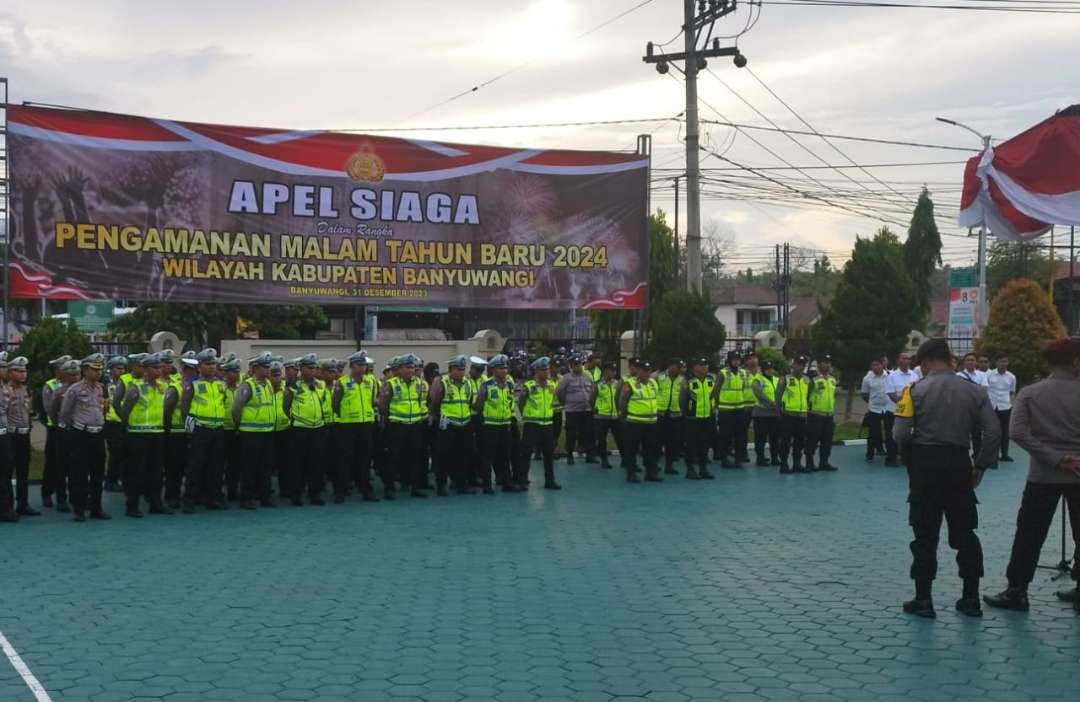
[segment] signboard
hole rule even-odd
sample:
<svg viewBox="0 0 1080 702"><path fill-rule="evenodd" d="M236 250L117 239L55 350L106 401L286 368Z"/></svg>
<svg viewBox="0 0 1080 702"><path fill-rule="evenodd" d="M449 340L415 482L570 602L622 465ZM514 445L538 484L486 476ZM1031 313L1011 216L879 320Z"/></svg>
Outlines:
<svg viewBox="0 0 1080 702"><path fill-rule="evenodd" d="M113 320L115 304L113 301L72 301L68 303L67 310L69 316L77 325L79 330L88 333L98 333L107 331L107 324Z"/></svg>
<svg viewBox="0 0 1080 702"><path fill-rule="evenodd" d="M85 111L12 106L8 115L12 177L20 195L12 199L11 293L14 297L264 303L308 302L436 307L638 309L647 301L646 223L648 158L624 153L507 148L337 133L212 125Z"/></svg>
<svg viewBox="0 0 1080 702"><path fill-rule="evenodd" d="M964 268L951 268L949 271L949 288L972 288L978 286L978 279L976 267L966 267Z"/></svg>
<svg viewBox="0 0 1080 702"><path fill-rule="evenodd" d="M979 287L967 287L965 288L953 288L950 292L949 318L947 336L952 342L954 351L969 351L971 346L970 342L966 347L962 340L970 340L976 338L980 332L977 323L977 312L979 296Z"/></svg>

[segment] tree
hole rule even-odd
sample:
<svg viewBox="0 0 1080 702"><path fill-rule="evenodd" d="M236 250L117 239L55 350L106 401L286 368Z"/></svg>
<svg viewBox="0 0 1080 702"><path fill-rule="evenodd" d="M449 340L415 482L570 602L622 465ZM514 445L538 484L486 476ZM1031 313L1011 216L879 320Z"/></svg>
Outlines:
<svg viewBox="0 0 1080 702"><path fill-rule="evenodd" d="M801 271L793 270L792 276L791 295L795 297L811 297L822 301L831 299L835 293L841 277L841 271L833 267L831 262L827 255L814 259L812 271Z"/></svg>
<svg viewBox="0 0 1080 702"><path fill-rule="evenodd" d="M648 286L648 303L651 309L667 291L676 286L677 260L675 249L674 232L666 221L666 213L659 209L656 214L649 217L649 234L650 240ZM596 349L604 358L616 360L619 356L619 339L622 333L633 328L633 312L617 310L590 311L590 320ZM655 319L655 314L650 313L650 320Z"/></svg>
<svg viewBox="0 0 1080 702"><path fill-rule="evenodd" d="M651 311L652 331L647 353L648 357L661 368L670 358L679 357L684 359L713 356L723 345L727 333L723 325L716 319L713 305L706 294L680 289L668 291Z"/></svg>
<svg viewBox="0 0 1080 702"><path fill-rule="evenodd" d="M988 293L992 299L1004 285L1015 279L1028 279L1044 285L1049 280L1053 263L1043 250L1022 242L1010 242L995 240L988 246L987 259L987 281Z"/></svg>
<svg viewBox="0 0 1080 702"><path fill-rule="evenodd" d="M238 317L246 321L247 330L259 330L260 338L312 338L315 332L327 325L327 319L321 307L314 305L227 305L208 303L181 304L177 303L156 302L140 305L131 313L118 318L109 324L110 331L141 340L147 339L155 332L165 330L172 331L193 346L212 346L219 349L221 339L235 336Z"/></svg>
<svg viewBox="0 0 1080 702"><path fill-rule="evenodd" d="M911 330L916 328L920 316L915 285L906 271L902 248L897 237L886 228L881 228L872 239L857 239L852 256L845 266L834 297L812 332L815 350L831 352L836 366L841 372L841 379L850 384L863 375L871 359L884 353L895 354L902 348Z"/></svg>
<svg viewBox="0 0 1080 702"><path fill-rule="evenodd" d="M755 349L755 354L762 365L767 361L772 361L777 375L784 375L788 373L790 369L790 365L788 360L781 349L766 347Z"/></svg>
<svg viewBox="0 0 1080 702"><path fill-rule="evenodd" d="M934 216L934 206L928 190L924 187L918 199L911 221L906 240L903 245L903 261L907 272L915 286L917 309L921 318L916 327L922 329L929 317L932 288L932 278L941 261L942 242Z"/></svg>
<svg viewBox="0 0 1080 702"><path fill-rule="evenodd" d="M988 323L976 344L977 352L995 356L1003 353L1008 355L1010 368L1021 382L1030 381L1038 374L1045 372L1041 354L1043 346L1049 341L1065 336L1066 332L1058 313L1043 288L1034 281L1018 278L1006 284L992 300Z"/></svg>
<svg viewBox="0 0 1080 702"><path fill-rule="evenodd" d="M36 392L52 374L47 362L63 355L68 355L77 360L81 359L93 353L93 348L83 333L79 331L77 326L73 320L64 321L53 318L44 318L36 323L23 337L22 342L10 357L25 356L29 361L28 383ZM39 393L35 392L35 407L40 400Z"/></svg>

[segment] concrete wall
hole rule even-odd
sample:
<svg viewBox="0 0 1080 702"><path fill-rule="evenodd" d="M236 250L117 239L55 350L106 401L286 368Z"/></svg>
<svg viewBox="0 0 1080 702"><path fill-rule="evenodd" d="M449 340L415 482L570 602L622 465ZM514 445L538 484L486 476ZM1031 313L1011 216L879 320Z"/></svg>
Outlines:
<svg viewBox="0 0 1080 702"><path fill-rule="evenodd" d="M335 358L343 360L358 350L354 341L317 340L279 340L234 339L222 341L221 355L234 352L245 367L246 360L264 352L283 356L287 359L295 358L309 353L315 353L321 358ZM379 369L392 357L409 353L417 354L426 362L434 361L444 369L449 358L455 355L476 355L480 353L480 339L442 341L366 341L363 346L374 359Z"/></svg>

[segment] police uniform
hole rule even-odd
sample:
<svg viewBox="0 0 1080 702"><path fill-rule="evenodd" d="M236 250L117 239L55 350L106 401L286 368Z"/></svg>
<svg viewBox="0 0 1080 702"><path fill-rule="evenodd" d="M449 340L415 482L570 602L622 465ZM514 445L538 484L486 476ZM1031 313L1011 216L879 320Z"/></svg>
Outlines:
<svg viewBox="0 0 1080 702"><path fill-rule="evenodd" d="M620 393L619 407L624 437L623 449L626 453L626 464L627 482L636 483L640 482L638 475L637 456L642 455L645 471L645 481L659 482L658 457L657 421L658 417L658 389L656 381L647 375L652 366L647 361L639 365L639 369L644 370L644 378L629 377L624 383Z"/></svg>
<svg viewBox="0 0 1080 702"><path fill-rule="evenodd" d="M231 412L231 404L227 404L228 399L224 382L215 376L217 356L215 349L207 348L195 355L199 376L183 388L180 405L180 413L189 438L183 500L183 512L192 514L198 504L213 510L227 507L219 494L224 472L226 418Z"/></svg>
<svg viewBox="0 0 1080 702"><path fill-rule="evenodd" d="M794 370L779 381L777 388L777 399L776 403L780 410L780 473L807 472L801 463L805 447L806 426L809 409L809 399L810 379L803 373L806 363L806 357L799 357L793 360L793 366L798 367L798 373ZM790 455L791 467L787 464Z"/></svg>
<svg viewBox="0 0 1080 702"><path fill-rule="evenodd" d="M755 377L751 384L755 399L755 406L752 412L756 460L756 465L762 467L771 465L780 466L779 451L779 411L777 405L777 389L779 381L775 374L767 375L764 370L775 370L772 361L766 361L763 365L763 371ZM767 443L769 451L767 458L765 449Z"/></svg>
<svg viewBox="0 0 1080 702"><path fill-rule="evenodd" d="M608 435L618 436L618 409L617 405L619 386L619 381L615 378L606 381L602 375L594 385L592 405L594 413L594 419L593 424L596 448L600 458L600 468L605 469L612 469L609 460Z"/></svg>
<svg viewBox="0 0 1080 702"><path fill-rule="evenodd" d="M126 424L130 453L130 458L124 480L127 507L126 512L128 517L141 518L143 514L140 509L140 499L145 496L149 504L151 514L171 514L172 510L161 502L164 423L164 385L157 376L161 363L157 354L149 354L142 361L144 374L142 378L131 382L126 390L120 416Z"/></svg>
<svg viewBox="0 0 1080 702"><path fill-rule="evenodd" d="M714 376L707 372L708 362L704 357L693 361L691 365L692 371L688 376L681 392L680 404L687 436L686 445L687 449L686 462L687 467L686 478L693 480L714 478L708 470L708 452L713 447L715 431L715 409L718 388Z"/></svg>
<svg viewBox="0 0 1080 702"><path fill-rule="evenodd" d="M681 407L682 387L685 383L685 377L680 373L673 377L668 372L664 372L656 379L658 394L657 400L658 408L658 416L657 437L664 454L665 474L674 475L678 473L673 466L684 446L684 426ZM668 364L682 367L682 359L674 359Z"/></svg>
<svg viewBox="0 0 1080 702"><path fill-rule="evenodd" d="M811 382L807 420L805 453L807 470L835 471L837 469L829 463L835 425L834 418L837 383L834 376L818 374ZM831 356L825 355L819 358L819 364L823 361L831 361ZM816 465L814 458L815 451L819 456Z"/></svg>
<svg viewBox="0 0 1080 702"><path fill-rule="evenodd" d="M49 414L56 428L54 439L57 445L55 451L54 457L59 465L56 471L55 487L57 498L57 511L62 512L71 512L68 503L68 481L70 468L72 464L70 427L61 421L60 414L64 397L71 386L79 380L79 361L69 360L60 367L62 382L53 395Z"/></svg>
<svg viewBox="0 0 1080 702"><path fill-rule="evenodd" d="M237 502L240 498L240 479L243 467L240 449L240 438L238 428L233 418L232 409L240 382L240 364L237 359L228 357L218 360L218 366L222 374L221 378L224 384L226 413L225 418L224 484L226 500Z"/></svg>
<svg viewBox="0 0 1080 702"><path fill-rule="evenodd" d="M59 423L68 428L69 455L70 459L69 486L74 519L80 522L85 521L87 510L93 519L108 519L112 517L102 510L102 491L104 476L106 449L103 433L105 422L105 413L109 400L103 386L99 381L105 358L100 354L94 354L81 360L84 377L70 386L65 394L59 416Z"/></svg>
<svg viewBox="0 0 1080 702"><path fill-rule="evenodd" d="M364 501L378 501L371 484L371 473L374 444L374 428L377 422L377 411L378 383L370 371L374 362L363 350L349 357L350 375L339 378L333 387L332 404L337 421L335 429L339 436L337 443L340 458L335 479L335 502L343 502L349 486L355 483Z"/></svg>
<svg viewBox="0 0 1080 702"><path fill-rule="evenodd" d="M492 473L504 492L518 492L519 488L514 482L511 467L515 462L511 437L513 429L515 384L508 374L498 378L496 370L508 368L508 358L502 354L492 357L487 366L494 375L481 382L475 405L479 413L482 429L479 443L484 452L480 477L485 494L492 494Z"/></svg>
<svg viewBox="0 0 1080 702"><path fill-rule="evenodd" d="M61 367L72 359L69 355L64 355L49 361L49 366L55 375L44 383L40 394L42 410L40 416L46 428L45 455L41 487L42 506L54 507L53 494L57 495L58 501L62 505L66 505L66 481L63 462L58 455L60 443L59 431L51 414L56 392L61 388Z"/></svg>
<svg viewBox="0 0 1080 702"><path fill-rule="evenodd" d="M428 387L423 378L416 374L421 365L420 359L411 353L396 359L394 366L396 373L385 382L380 400L380 407L386 423L386 439L389 451L389 460L387 466L388 480L384 478L384 492L392 499L393 481L397 481L402 491L408 490L414 497L423 498L428 495L422 490L427 483L427 405Z"/></svg>
<svg viewBox="0 0 1080 702"><path fill-rule="evenodd" d="M300 376L294 386L288 389L283 402L283 409L290 417L292 424L289 443L290 453L286 482L291 503L295 506L302 506L302 496L306 488L310 504L318 506L325 504L321 494L325 486L325 456L329 392L324 382L316 377L318 359L315 354L307 354L299 360Z"/></svg>
<svg viewBox="0 0 1080 702"><path fill-rule="evenodd" d="M172 509L180 509L181 491L187 460L187 435L184 429L180 408L180 399L185 385L183 376L176 367L176 358L172 350L166 349L159 354L162 361L163 373L162 380L165 387L164 403L165 407L163 444L165 473L164 486L164 502Z"/></svg>
<svg viewBox="0 0 1080 702"><path fill-rule="evenodd" d="M107 446L107 464L104 491L109 492L120 492L123 478L124 464L126 457L126 440L125 429L118 413L118 404L116 400L118 395L121 402L124 392L122 378L127 371L128 361L124 356L113 356L106 364L106 374L103 379L103 384L110 401L106 413L103 435Z"/></svg>
<svg viewBox="0 0 1080 702"><path fill-rule="evenodd" d="M450 481L458 494L472 493L472 482L471 468L473 464L471 421L475 397L473 385L464 374L468 362L465 356L459 355L449 359L448 368L450 372L457 370L462 372L460 379L455 380L450 373L434 380L431 388L429 410L431 420L437 427L437 438L435 460L437 480L437 494L445 497L448 493L446 482Z"/></svg>
<svg viewBox="0 0 1080 702"><path fill-rule="evenodd" d="M466 379L472 386L474 399L470 423L471 428L472 456L473 463L470 469L473 487L484 487L482 476L485 451L482 444L483 436L481 411L475 400L479 395L481 386L486 380L487 361L483 358L478 356L470 356L469 361L469 371Z"/></svg>
<svg viewBox="0 0 1080 702"><path fill-rule="evenodd" d="M524 382L518 401L523 427L521 446L521 457L515 468L514 481L520 489L526 488L529 482L529 458L538 450L544 464L545 489L560 490L561 486L555 480L553 461L554 448L555 386L549 378L540 379L540 373L551 368L551 360L545 356L537 359L530 365L534 373L534 378Z"/></svg>
<svg viewBox="0 0 1080 702"><path fill-rule="evenodd" d="M10 397L5 383L0 382L0 522L18 522L14 507L15 500L11 485L13 472L13 462L9 435L7 406ZM0 373L7 374L7 352L0 352Z"/></svg>
<svg viewBox="0 0 1080 702"><path fill-rule="evenodd" d="M28 495L31 421L31 399L29 389L26 384L28 361L25 357L17 357L9 362L9 383L6 389L6 422L8 442L10 447L12 471L15 479L14 499L17 516L39 516L40 512L30 507Z"/></svg>
<svg viewBox="0 0 1080 702"><path fill-rule="evenodd" d="M945 365L950 355L947 343L941 339L931 339L923 344L918 353L920 361L930 361L942 367L929 373L921 380L905 389L897 408L894 435L908 466L909 482L909 522L913 531L911 576L916 585L916 598L904 605L904 611L926 617L934 616L930 587L937 573L937 550L942 518L948 522L949 544L956 550L960 576L964 583L964 593L956 609L973 616L981 616L978 594L978 583L983 574L983 557L980 542L975 533L978 519L975 485L983 470L996 467L1000 437L997 419L985 390L955 375ZM982 429L983 444L973 466L968 449L972 432Z"/></svg>
<svg viewBox="0 0 1080 702"><path fill-rule="evenodd" d="M717 378L718 390L716 403L717 413L717 427L716 458L721 461L722 468L735 468L740 466L741 453L746 454L746 441L743 435L740 447L740 433L743 425L744 403L744 393L749 384L745 370L731 365L731 361L740 359L738 352L733 351L728 354L728 365L721 370Z"/></svg>

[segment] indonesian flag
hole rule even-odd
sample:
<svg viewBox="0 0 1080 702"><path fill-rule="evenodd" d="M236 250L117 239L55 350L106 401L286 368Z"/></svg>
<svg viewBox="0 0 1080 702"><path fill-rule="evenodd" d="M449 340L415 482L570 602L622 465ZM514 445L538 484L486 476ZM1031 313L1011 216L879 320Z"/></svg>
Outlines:
<svg viewBox="0 0 1080 702"><path fill-rule="evenodd" d="M1045 234L1052 225L1080 225L1080 105L1073 105L1022 133L968 160L965 170L959 224L965 227L985 226L1000 240L1029 240Z"/></svg>

